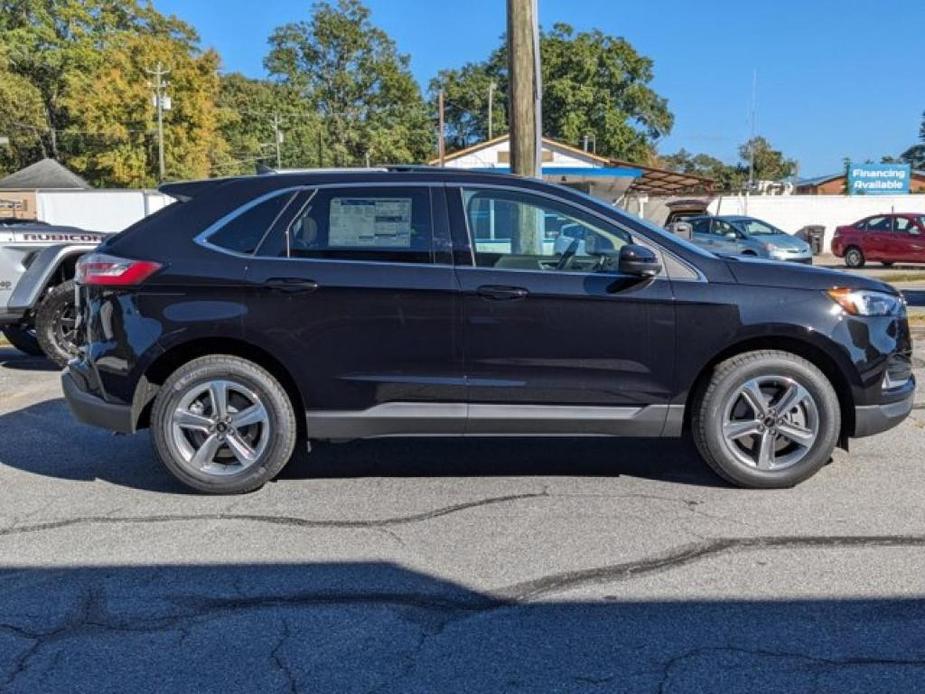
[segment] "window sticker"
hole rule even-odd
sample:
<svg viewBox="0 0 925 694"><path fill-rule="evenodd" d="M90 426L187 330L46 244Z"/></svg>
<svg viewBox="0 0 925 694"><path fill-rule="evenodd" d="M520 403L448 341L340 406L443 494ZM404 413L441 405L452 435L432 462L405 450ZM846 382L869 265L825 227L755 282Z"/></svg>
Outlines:
<svg viewBox="0 0 925 694"><path fill-rule="evenodd" d="M408 198L333 198L330 203L329 247L356 247L411 248L411 222L412 200Z"/></svg>

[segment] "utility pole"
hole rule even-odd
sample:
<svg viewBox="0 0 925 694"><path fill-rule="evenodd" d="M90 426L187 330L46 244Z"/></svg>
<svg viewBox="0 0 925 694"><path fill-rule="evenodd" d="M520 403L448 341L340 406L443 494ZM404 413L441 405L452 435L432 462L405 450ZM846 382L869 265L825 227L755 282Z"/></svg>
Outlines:
<svg viewBox="0 0 925 694"><path fill-rule="evenodd" d="M493 80L489 85L488 98L488 138L489 140L493 139L493 106L494 92L496 88L496 84Z"/></svg>
<svg viewBox="0 0 925 694"><path fill-rule="evenodd" d="M155 92L155 103L157 112L158 134L158 152L159 174L159 181L163 182L165 178L164 130L163 127L163 113L165 106L165 96L163 92L167 85L162 78L171 72L169 69L164 69L161 62L159 61L155 70L146 69L145 71L153 76L155 81L153 85Z"/></svg>
<svg viewBox="0 0 925 694"><path fill-rule="evenodd" d="M748 191L753 190L755 167L755 147L757 108L757 68L753 74L753 79L752 100L750 112L749 163L749 168Z"/></svg>
<svg viewBox="0 0 925 694"><path fill-rule="evenodd" d="M438 96L438 148L439 164L442 168L445 164L445 115L444 111L445 107L445 103L444 91L441 89Z"/></svg>
<svg viewBox="0 0 925 694"><path fill-rule="evenodd" d="M540 127L540 95L541 89L539 71L537 7L536 0L507 0L507 31L510 84L509 88L510 146L511 169L513 173L525 176L536 177L540 175L541 150L542 142Z"/></svg>
<svg viewBox="0 0 925 694"><path fill-rule="evenodd" d="M280 119L278 113L274 113L273 118L274 141L276 152L276 166L278 170L282 168L281 159L281 155L282 133L280 129Z"/></svg>

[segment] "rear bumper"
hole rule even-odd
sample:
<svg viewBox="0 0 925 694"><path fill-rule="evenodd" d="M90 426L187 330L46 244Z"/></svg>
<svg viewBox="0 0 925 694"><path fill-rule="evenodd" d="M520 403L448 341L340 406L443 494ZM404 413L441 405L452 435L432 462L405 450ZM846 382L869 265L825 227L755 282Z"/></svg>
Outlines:
<svg viewBox="0 0 925 694"><path fill-rule="evenodd" d="M80 422L119 433L131 434L135 432L135 423L131 406L109 403L97 396L80 389L77 382L69 372L65 371L61 377L64 396L73 415Z"/></svg>
<svg viewBox="0 0 925 694"><path fill-rule="evenodd" d="M886 404L855 407L855 425L854 438L860 438L877 434L888 430L898 425L907 418L911 411L914 403L915 390L913 381L913 386L908 394L902 399Z"/></svg>

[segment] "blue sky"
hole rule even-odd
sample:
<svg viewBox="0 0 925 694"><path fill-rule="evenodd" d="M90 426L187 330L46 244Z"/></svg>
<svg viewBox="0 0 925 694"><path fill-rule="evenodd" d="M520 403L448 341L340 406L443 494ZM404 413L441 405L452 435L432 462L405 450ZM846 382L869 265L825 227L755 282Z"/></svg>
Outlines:
<svg viewBox="0 0 925 694"><path fill-rule="evenodd" d="M670 153L681 147L735 161L737 146L749 136L748 114L754 69L758 71L758 132L801 162L800 175L806 177L840 171L845 155L859 161L899 153L915 142L925 105L925 0L778 0L770 2L663 0L539 0L541 24L565 21L580 29L596 28L628 39L638 50L655 61L654 89L668 100L676 119L673 133L659 144L659 151ZM401 51L410 55L415 76L424 86L439 69L482 59L496 45L504 27L505 0L367 0L375 22L395 39ZM225 69L261 77L267 38L275 26L308 17L311 0L154 0L155 6L195 25L205 45L216 48L223 57Z"/></svg>

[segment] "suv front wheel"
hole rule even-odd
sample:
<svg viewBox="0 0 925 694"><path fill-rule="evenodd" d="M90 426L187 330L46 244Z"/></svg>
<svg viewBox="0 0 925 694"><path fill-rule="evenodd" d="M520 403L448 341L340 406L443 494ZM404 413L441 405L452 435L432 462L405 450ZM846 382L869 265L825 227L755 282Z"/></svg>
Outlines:
<svg viewBox="0 0 925 694"><path fill-rule="evenodd" d="M693 436L699 452L712 469L729 482L743 487L768 489L791 487L810 477L830 460L840 432L841 416L839 401L831 383L817 367L797 355L780 351L754 351L735 356L723 362L715 369L692 414Z"/></svg>
<svg viewBox="0 0 925 694"><path fill-rule="evenodd" d="M161 388L156 398L151 418L152 438L156 453L168 470L183 483L200 491L216 494L230 494L254 491L276 476L292 456L297 436L296 418L289 396L277 380L267 371L253 362L231 355L217 355L195 359L176 370Z"/></svg>

